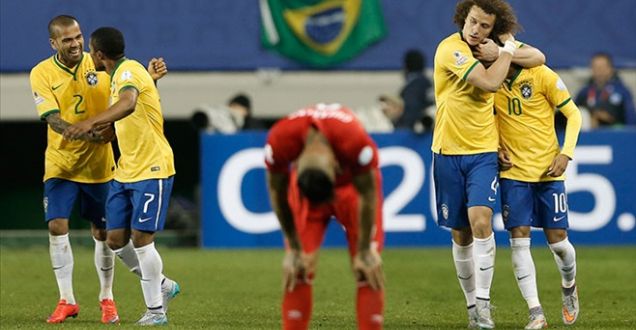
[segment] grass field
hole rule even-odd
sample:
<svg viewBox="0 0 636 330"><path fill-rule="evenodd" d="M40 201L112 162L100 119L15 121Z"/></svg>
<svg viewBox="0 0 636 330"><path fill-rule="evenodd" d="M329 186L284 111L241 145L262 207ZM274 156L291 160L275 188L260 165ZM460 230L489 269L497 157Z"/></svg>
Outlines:
<svg viewBox="0 0 636 330"><path fill-rule="evenodd" d="M160 247L166 274L181 283L182 293L170 305L169 328L196 329L276 329L280 327L281 250L235 250L211 251L191 249L172 249ZM44 321L57 302L58 294L46 247L27 249L2 248L0 252L0 329L15 329L66 328L70 329L105 328L98 322L100 315L97 302L98 284L90 249L75 247L75 295L82 308L78 319L70 319L61 326L47 325ZM455 276L449 249L390 249L385 251L384 258L387 281L385 329L465 329L467 322L464 299ZM636 247L579 247L577 251L579 292L581 303L581 313L576 325L568 328L589 329L636 329ZM311 329L355 329L354 302L354 284L348 268L348 257L344 249L323 250L314 289L314 310ZM512 275L509 249L499 248L491 300L495 306L494 317L498 329L520 329L526 324L527 310ZM540 297L551 328L564 328L560 316L559 275L549 250L542 246L534 250ZM139 281L117 261L114 293L122 321L120 328L131 328L144 309Z"/></svg>

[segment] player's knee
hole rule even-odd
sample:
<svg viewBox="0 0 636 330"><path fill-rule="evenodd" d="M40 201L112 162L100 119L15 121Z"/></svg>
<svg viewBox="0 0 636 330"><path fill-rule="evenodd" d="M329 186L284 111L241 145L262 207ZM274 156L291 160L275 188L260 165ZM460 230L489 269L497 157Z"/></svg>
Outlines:
<svg viewBox="0 0 636 330"><path fill-rule="evenodd" d="M546 230L545 233L549 244L552 244L560 242L566 239L567 237L567 231L562 229L558 229L554 230Z"/></svg>
<svg viewBox="0 0 636 330"><path fill-rule="evenodd" d="M91 230L92 235L96 240L101 241L106 241L107 239L107 233L106 229L100 228L93 226L92 225Z"/></svg>
<svg viewBox="0 0 636 330"><path fill-rule="evenodd" d="M520 227L515 227L511 229L510 228L510 232L511 238L526 238L530 237L530 227L528 226L518 226Z"/></svg>
<svg viewBox="0 0 636 330"><path fill-rule="evenodd" d="M122 248L128 243L121 237L115 237L111 235L107 235L106 242L108 246L111 250L117 250Z"/></svg>
<svg viewBox="0 0 636 330"><path fill-rule="evenodd" d="M49 232L50 234L55 236L64 235L68 233L68 220L66 219L61 218L58 218L51 220L48 222L48 226Z"/></svg>

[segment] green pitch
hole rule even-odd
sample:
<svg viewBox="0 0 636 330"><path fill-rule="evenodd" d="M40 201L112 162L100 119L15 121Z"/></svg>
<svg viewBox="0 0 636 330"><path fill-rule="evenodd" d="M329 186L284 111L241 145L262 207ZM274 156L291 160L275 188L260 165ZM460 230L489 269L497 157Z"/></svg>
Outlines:
<svg viewBox="0 0 636 330"><path fill-rule="evenodd" d="M278 329L280 316L281 270L282 250L239 250L209 251L158 247L164 261L165 274L179 282L183 292L171 303L168 328L197 329ZM388 249L384 254L387 283L385 329L464 329L467 324L464 299L455 276L450 248L444 249ZM569 328L588 329L636 329L636 247L605 248L577 247L579 289L581 313L576 325ZM48 325L44 321L54 308L58 298L58 292L46 248L21 249L1 248L0 269L0 329L28 329L58 328L63 326ZM355 329L354 302L355 287L348 267L348 256L344 249L325 249L322 253L314 289L313 329ZM513 277L509 250L499 247L492 296L497 329L521 329L527 322L527 310ZM68 320L62 325L67 329L106 328L99 323L100 315L97 298L99 289L91 249L76 247L74 279L76 296L81 308L78 318ZM540 298L550 326L554 329L564 328L560 315L560 278L548 248L539 245L533 252L536 264ZM130 328L145 310L139 281L117 261L114 293L122 322L118 329Z"/></svg>

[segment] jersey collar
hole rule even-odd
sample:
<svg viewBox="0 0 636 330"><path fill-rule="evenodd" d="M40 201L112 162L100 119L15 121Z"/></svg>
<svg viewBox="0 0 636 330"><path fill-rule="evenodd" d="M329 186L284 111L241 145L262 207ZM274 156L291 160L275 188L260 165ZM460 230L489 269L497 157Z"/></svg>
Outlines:
<svg viewBox="0 0 636 330"><path fill-rule="evenodd" d="M82 51L82 55L80 59L80 60L73 69L69 68L63 64L63 63L58 60L58 54L53 55L53 60L56 65L62 70L68 73L73 76L73 79L76 80L76 75L79 68L84 58L84 54Z"/></svg>
<svg viewBox="0 0 636 330"><path fill-rule="evenodd" d="M117 61L113 70L110 74L112 81L112 77L115 76L116 71L117 71L121 64L127 60L127 58L125 57L123 57Z"/></svg>
<svg viewBox="0 0 636 330"><path fill-rule="evenodd" d="M516 71L511 78L507 79L506 84L507 84L509 89L511 89L514 82L521 73L523 69L522 67L518 67L517 65L516 70Z"/></svg>

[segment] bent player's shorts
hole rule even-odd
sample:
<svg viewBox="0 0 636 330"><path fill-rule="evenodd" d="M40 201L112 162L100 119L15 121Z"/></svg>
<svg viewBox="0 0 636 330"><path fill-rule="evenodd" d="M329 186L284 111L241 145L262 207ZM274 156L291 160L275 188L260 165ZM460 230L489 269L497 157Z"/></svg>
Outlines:
<svg viewBox="0 0 636 330"><path fill-rule="evenodd" d="M567 208L567 195L565 189L564 181L555 181L531 183L508 179L501 179L500 184L502 204L502 214L505 227L508 230L521 226L529 226L547 229L567 229L569 226Z"/></svg>
<svg viewBox="0 0 636 330"><path fill-rule="evenodd" d="M349 184L335 188L334 199L330 203L313 204L302 195L296 183L296 172L292 170L288 191L288 199L296 228L304 253L314 253L322 244L329 221L332 216L343 226L347 239L349 252L352 257L356 254L359 229L359 200L358 193L353 184ZM376 170L376 186L377 192L375 222L375 231L372 238L372 246L379 252L383 249L384 237L382 219L382 195L381 176L379 170Z"/></svg>
<svg viewBox="0 0 636 330"><path fill-rule="evenodd" d="M174 176L164 179L151 179L130 183L124 183L112 180L106 206L107 230L130 228L141 231L154 232L162 230L164 226L174 179Z"/></svg>
<svg viewBox="0 0 636 330"><path fill-rule="evenodd" d="M80 183L64 179L52 178L45 181L44 186L44 199L43 199L45 218L47 222L54 219L59 218L69 219L76 201L79 197L80 215L81 217L90 221L98 228L105 229L105 203L108 193L109 187L109 183Z"/></svg>
<svg viewBox="0 0 636 330"><path fill-rule="evenodd" d="M458 229L470 226L467 209L474 206L486 206L493 209L495 206L498 182L498 161L496 152L490 152L472 155L451 155L433 154L433 175L435 190L438 225Z"/></svg>

